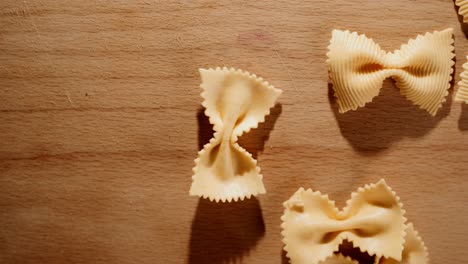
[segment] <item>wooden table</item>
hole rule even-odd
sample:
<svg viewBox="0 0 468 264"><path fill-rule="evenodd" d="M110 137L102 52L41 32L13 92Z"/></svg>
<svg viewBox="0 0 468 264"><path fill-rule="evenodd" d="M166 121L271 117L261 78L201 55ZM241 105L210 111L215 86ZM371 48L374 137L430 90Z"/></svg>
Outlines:
<svg viewBox="0 0 468 264"><path fill-rule="evenodd" d="M428 246L432 263L467 263L468 106L452 101L456 84L451 90L448 100L435 118L408 102L389 79L385 82L381 95L365 108L345 114L339 114L327 80L326 51L332 28L348 29L365 33L387 50L393 50L418 34L453 27L457 59L454 76L457 83L468 49L468 41L451 0L411 0L377 1L373 0L257 1L172 1L154 0L110 1L40 0L34 1L2 0L0 7L0 263L161 263L216 264L242 260L242 263L288 263L282 252L280 229L283 202L302 185L328 193L341 207L357 187L384 178L403 200L409 219L420 233ZM284 92L264 124L241 139L241 144L257 157L263 173L267 194L244 202L219 204L188 196L195 153L213 136L201 105L198 68L224 66L241 68L260 75Z"/></svg>

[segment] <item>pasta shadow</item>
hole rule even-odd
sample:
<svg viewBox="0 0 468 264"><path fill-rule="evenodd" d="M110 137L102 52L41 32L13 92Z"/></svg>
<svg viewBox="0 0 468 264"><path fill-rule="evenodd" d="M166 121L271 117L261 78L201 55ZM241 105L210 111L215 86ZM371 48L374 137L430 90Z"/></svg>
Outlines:
<svg viewBox="0 0 468 264"><path fill-rule="evenodd" d="M468 104L464 103L461 103L461 108L462 106L461 114L458 123L459 130L464 131L468 130Z"/></svg>
<svg viewBox="0 0 468 264"><path fill-rule="evenodd" d="M198 128L198 149L201 150L205 144L209 143L210 139L212 138L214 133L213 126L209 121L209 118L204 114L205 108L201 107L202 108L199 108L197 112Z"/></svg>
<svg viewBox="0 0 468 264"><path fill-rule="evenodd" d="M189 250L189 259L188 264L206 264L237 263L250 251L265 234L265 226L259 201L255 197L240 202L222 203L210 202L209 200L200 198L198 204L194 218L192 222Z"/></svg>
<svg viewBox="0 0 468 264"><path fill-rule="evenodd" d="M429 113L415 105L399 93L399 90L389 78L384 83L379 95L371 102L360 108L343 113L339 113L337 104L333 89L332 84L328 84L330 106L334 114L340 129L341 133L358 153L365 155L372 155L383 151L396 142L404 138L416 138L424 136L449 114L452 101L452 97L450 93L446 98L447 100L439 110L436 116L432 117Z"/></svg>
<svg viewBox="0 0 468 264"><path fill-rule="evenodd" d="M285 250L284 251L284 247L281 251L281 264L288 264L290 263L289 261L289 257L288 259L287 254Z"/></svg>
<svg viewBox="0 0 468 264"><path fill-rule="evenodd" d="M282 106L280 103L276 103L275 106L270 109L270 114L265 117L265 122L259 123L258 127L253 129L239 138L238 142L240 146L247 150L247 152L251 153L254 159L257 159L258 153L263 151L265 143L269 138L270 133L274 128L276 122L282 112ZM207 144L214 134L213 125L209 123L209 119L204 113L204 108L200 108L197 113L198 125L198 146L200 151L206 143Z"/></svg>
<svg viewBox="0 0 468 264"><path fill-rule="evenodd" d="M264 149L265 142L269 139L270 133L273 130L277 120L282 112L282 106L280 103L276 103L275 106L270 109L270 114L265 117L265 121L259 124L257 128L253 129L246 134L240 137L238 142L240 146L247 150L250 154L251 153L254 159L257 159L258 153L263 151Z"/></svg>

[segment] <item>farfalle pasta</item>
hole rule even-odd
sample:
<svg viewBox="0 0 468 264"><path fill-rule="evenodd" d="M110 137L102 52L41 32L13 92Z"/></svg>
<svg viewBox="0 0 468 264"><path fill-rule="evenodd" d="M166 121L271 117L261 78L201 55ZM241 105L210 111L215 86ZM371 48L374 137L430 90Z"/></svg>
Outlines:
<svg viewBox="0 0 468 264"><path fill-rule="evenodd" d="M453 30L450 28L439 32L427 33L424 36L420 35L401 46L399 50L392 52L385 52L372 39L354 32L338 30L333 30L328 53L328 70L338 104L340 113L356 109L363 106L379 94L384 79L391 77L396 81L396 86L400 88L400 93L415 104L427 111L434 116L445 101L452 77L454 61Z"/></svg>
<svg viewBox="0 0 468 264"><path fill-rule="evenodd" d="M336 252L344 239L348 240L361 250L375 256L401 260L405 234L405 222L404 211L398 197L387 185L383 179L377 183L364 186L353 193L345 208L340 211L335 207L335 203L326 196L318 192L301 188L287 201L283 204L285 209L282 219L282 232L285 251L293 264L312 264L319 263Z"/></svg>
<svg viewBox="0 0 468 264"><path fill-rule="evenodd" d="M460 75L461 79L458 83L458 88L455 98L456 102L457 101L468 103L468 62L465 62L463 65L463 71ZM467 59L468 61L468 57L467 55Z"/></svg>
<svg viewBox="0 0 468 264"><path fill-rule="evenodd" d="M468 0L456 0L455 3L458 7L459 7L458 12L462 17L463 15L463 22L467 23L468 21Z"/></svg>
<svg viewBox="0 0 468 264"><path fill-rule="evenodd" d="M428 258L427 249L411 223L406 223L405 212L399 198L383 180L379 182L362 187L352 194L345 208L340 211L335 207L335 203L329 199L327 195L301 188L287 201L283 205L285 209L282 218L282 230L284 248L292 264L353 264L358 262L349 257L342 256L339 247L345 239L350 242L362 252L366 252L375 259L375 264L428 264Z"/></svg>
<svg viewBox="0 0 468 264"><path fill-rule="evenodd" d="M264 122L264 117L269 114L270 109L281 94L281 90L275 88L262 79L245 71L225 68L218 68L214 69L199 69L202 81L200 86L203 90L201 95L204 99L202 104L205 108L205 113L209 118L215 132L213 137L198 154L193 171L193 180L190 190L190 195L197 195L217 201L228 201L249 198L253 195L261 194L266 192L262 181L262 176L256 160L244 149L237 142L238 138L243 134L257 127L259 123Z"/></svg>

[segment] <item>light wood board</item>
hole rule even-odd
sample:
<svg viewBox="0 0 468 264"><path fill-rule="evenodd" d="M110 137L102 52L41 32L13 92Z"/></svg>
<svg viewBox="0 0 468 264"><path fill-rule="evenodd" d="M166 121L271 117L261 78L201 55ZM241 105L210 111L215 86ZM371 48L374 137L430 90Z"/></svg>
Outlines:
<svg viewBox="0 0 468 264"><path fill-rule="evenodd" d="M336 103L329 90L325 55L332 28L348 29L365 33L387 50L394 50L418 34L453 27L457 59L454 76L456 84L468 50L468 43L452 0L229 1L73 0L1 0L0 5L0 263L159 263L216 264L237 261L244 263L288 263L283 255L280 228L281 205L301 185L329 194L341 207L357 187L384 178L402 199L409 219L420 233L429 249L432 263L467 263L468 106L453 101L455 85L441 111L433 118L404 99L390 80L385 81L381 95L365 108L346 114L338 114ZM215 204L188 195L196 153L213 134L201 107L198 68L224 66L241 68L261 76L284 92L265 124L241 138L241 144L258 158L267 192L256 199L230 204Z"/></svg>

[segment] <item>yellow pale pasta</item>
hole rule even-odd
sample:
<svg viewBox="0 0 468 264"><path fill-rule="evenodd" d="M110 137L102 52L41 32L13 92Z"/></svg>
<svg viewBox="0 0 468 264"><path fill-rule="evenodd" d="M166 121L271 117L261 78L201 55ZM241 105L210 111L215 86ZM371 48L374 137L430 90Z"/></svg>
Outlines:
<svg viewBox="0 0 468 264"><path fill-rule="evenodd" d="M465 62L463 65L463 70L464 70L460 75L461 79L458 83L458 88L455 99L457 101L468 103L468 62ZM468 60L468 55L467 58Z"/></svg>
<svg viewBox="0 0 468 264"><path fill-rule="evenodd" d="M420 35L401 46L399 50L392 52L385 52L371 39L364 35L360 35L355 32L333 30L327 60L330 77L341 113L362 107L367 103L372 101L374 97L378 95L384 79L390 77L394 79L401 92L406 98L427 111L434 116L445 100L452 77L454 61L453 30L450 28L443 31L437 31Z"/></svg>
<svg viewBox="0 0 468 264"><path fill-rule="evenodd" d="M333 254L333 255L320 262L320 264L359 264L359 262L347 256L344 256L340 254Z"/></svg>
<svg viewBox="0 0 468 264"><path fill-rule="evenodd" d="M353 193L345 208L340 211L335 207L335 203L326 196L318 192L301 188L287 201L283 204L285 209L282 218L282 233L287 255L293 264L312 264L319 263L335 253L338 249L343 240L346 239L351 242L362 251L376 256L401 260L405 233L405 222L404 211L398 197L387 185L383 179L377 183L364 186Z"/></svg>
<svg viewBox="0 0 468 264"><path fill-rule="evenodd" d="M250 154L237 143L238 137L256 127L262 122L281 93L281 90L275 88L262 79L245 71L225 68L217 68L215 69L200 69L202 94L204 100L202 104L205 108L205 113L209 118L215 132L213 137L198 154L198 158L195 161L193 180L190 190L190 195L197 195L217 201L228 201L249 198L258 194L265 193L265 189L257 162Z"/></svg>
<svg viewBox="0 0 468 264"><path fill-rule="evenodd" d="M462 17L463 15L463 20L466 24L468 21L468 0L456 0L455 2L458 7L459 7L458 12Z"/></svg>
<svg viewBox="0 0 468 264"><path fill-rule="evenodd" d="M375 263L378 264L428 264L428 252L426 247L420 236L419 236L412 223L408 223L406 230L406 234L404 247L402 255L402 261L397 261L393 259L378 258Z"/></svg>

